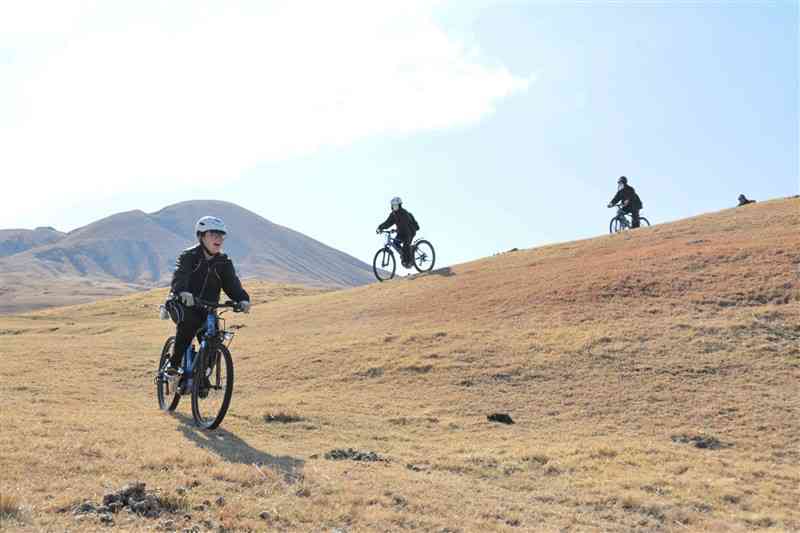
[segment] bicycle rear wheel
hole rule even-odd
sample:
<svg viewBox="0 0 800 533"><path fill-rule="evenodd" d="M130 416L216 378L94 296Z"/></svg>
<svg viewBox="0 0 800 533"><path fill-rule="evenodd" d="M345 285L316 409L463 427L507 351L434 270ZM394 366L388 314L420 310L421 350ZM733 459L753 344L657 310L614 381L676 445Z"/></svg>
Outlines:
<svg viewBox="0 0 800 533"><path fill-rule="evenodd" d="M650 224L649 221L645 218L644 217L640 217L640 226L648 226L649 228Z"/></svg>
<svg viewBox="0 0 800 533"><path fill-rule="evenodd" d="M181 396L178 390L177 383L170 382L165 376L163 371L170 359L174 350L175 336L168 338L163 348L159 363L155 380L157 397L160 410L173 411L177 408Z"/></svg>
<svg viewBox="0 0 800 533"><path fill-rule="evenodd" d="M426 240L420 240L415 243L413 252L414 260L414 266L418 272L428 272L433 269L435 262L435 250L430 242Z"/></svg>
<svg viewBox="0 0 800 533"><path fill-rule="evenodd" d="M233 390L234 376L232 357L228 349L222 344L206 348L197 358L193 372L192 395L192 412L196 425L205 429L212 430L217 428L224 418L230 404Z"/></svg>
<svg viewBox="0 0 800 533"><path fill-rule="evenodd" d="M396 271L396 260L392 251L386 247L384 247L377 251L373 260L373 271L377 279L382 282L393 278Z"/></svg>

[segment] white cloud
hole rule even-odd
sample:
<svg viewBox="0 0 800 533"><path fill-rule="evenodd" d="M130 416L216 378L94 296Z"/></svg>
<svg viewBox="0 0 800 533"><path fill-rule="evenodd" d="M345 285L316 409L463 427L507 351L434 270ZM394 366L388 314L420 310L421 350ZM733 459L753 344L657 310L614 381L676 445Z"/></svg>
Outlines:
<svg viewBox="0 0 800 533"><path fill-rule="evenodd" d="M49 3L12 2L0 5L0 50L11 50L9 65L0 64L0 94L7 102L0 105L0 175L23 188L18 198L35 193L40 208L43 194L53 199L109 191L142 190L237 178L241 172L262 161L310 154L321 147L345 145L372 135L401 134L473 124L490 113L502 98L527 88L528 80L515 76L503 67L486 65L469 43L457 42L435 23L429 2L211 2L153 1L92 3L56 1ZM24 202L12 207L9 217L32 208Z"/></svg>

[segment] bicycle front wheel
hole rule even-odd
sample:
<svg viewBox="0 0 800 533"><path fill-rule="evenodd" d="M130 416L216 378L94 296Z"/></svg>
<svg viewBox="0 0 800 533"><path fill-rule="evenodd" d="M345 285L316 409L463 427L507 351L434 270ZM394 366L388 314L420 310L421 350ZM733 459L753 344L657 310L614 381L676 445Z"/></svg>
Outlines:
<svg viewBox="0 0 800 533"><path fill-rule="evenodd" d="M435 262L435 251L431 243L426 240L420 240L415 244L413 252L414 258L414 266L418 272L428 272L433 269Z"/></svg>
<svg viewBox="0 0 800 533"><path fill-rule="evenodd" d="M396 260L392 251L386 247L384 247L376 252L373 261L373 271L376 277L380 282L392 279L394 277L396 270Z"/></svg>
<svg viewBox="0 0 800 533"><path fill-rule="evenodd" d="M163 371L167 365L172 355L174 348L175 336L168 338L163 348L155 380L157 397L160 410L175 411L180 400L180 394L178 391L177 382L173 383L168 380Z"/></svg>
<svg viewBox="0 0 800 533"><path fill-rule="evenodd" d="M207 347L198 357L193 373L192 394L192 412L196 425L208 430L216 429L224 418L230 404L233 390L234 374L232 358L228 349L223 344Z"/></svg>
<svg viewBox="0 0 800 533"><path fill-rule="evenodd" d="M611 219L609 226L609 233L613 234L617 233L625 229L625 227L619 217L615 217Z"/></svg>

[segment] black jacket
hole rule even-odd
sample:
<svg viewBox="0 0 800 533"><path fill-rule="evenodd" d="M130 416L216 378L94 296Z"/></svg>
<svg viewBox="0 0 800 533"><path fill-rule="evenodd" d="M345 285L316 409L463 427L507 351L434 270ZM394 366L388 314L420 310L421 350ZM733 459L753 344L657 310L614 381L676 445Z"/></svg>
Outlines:
<svg viewBox="0 0 800 533"><path fill-rule="evenodd" d="M396 211L392 211L384 222L378 226L378 229L385 230L395 224L397 228L398 236L412 236L419 230L420 226L410 212L401 207Z"/></svg>
<svg viewBox="0 0 800 533"><path fill-rule="evenodd" d="M218 302L222 289L231 300L238 302L250 299L248 294L243 288L234 268L232 261L224 254L219 254L207 260L200 244L183 251L177 259L171 285L172 293L177 294L184 292L190 292L196 297L209 301Z"/></svg>
<svg viewBox="0 0 800 533"><path fill-rule="evenodd" d="M642 209L642 202L634 188L626 184L616 194L611 201L610 204L616 204L623 201L626 206L632 209Z"/></svg>

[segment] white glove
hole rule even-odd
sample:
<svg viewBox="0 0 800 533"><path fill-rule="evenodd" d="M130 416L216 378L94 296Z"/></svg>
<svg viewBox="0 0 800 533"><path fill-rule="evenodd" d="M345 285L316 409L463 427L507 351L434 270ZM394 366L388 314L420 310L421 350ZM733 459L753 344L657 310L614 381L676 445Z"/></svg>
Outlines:
<svg viewBox="0 0 800 533"><path fill-rule="evenodd" d="M182 292L178 295L181 301L185 306L190 307L194 306L194 298L192 293L188 292Z"/></svg>
<svg viewBox="0 0 800 533"><path fill-rule="evenodd" d="M238 303L239 309L240 307L241 312L248 313L250 312L251 302L246 300L245 300Z"/></svg>

